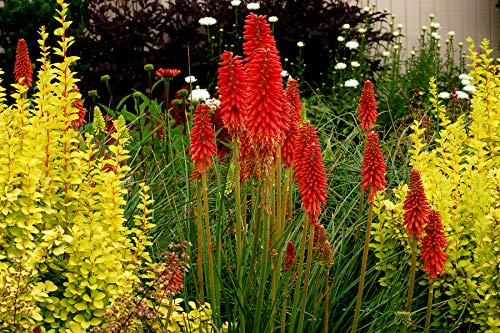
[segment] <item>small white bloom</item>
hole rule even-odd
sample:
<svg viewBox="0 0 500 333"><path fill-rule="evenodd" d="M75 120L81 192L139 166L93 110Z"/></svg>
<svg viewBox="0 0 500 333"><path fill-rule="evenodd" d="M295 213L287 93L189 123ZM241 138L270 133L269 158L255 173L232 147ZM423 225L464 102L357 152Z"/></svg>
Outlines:
<svg viewBox="0 0 500 333"><path fill-rule="evenodd" d="M410 52L411 56L415 56L416 54L417 53L413 50Z"/></svg>
<svg viewBox="0 0 500 333"><path fill-rule="evenodd" d="M474 92L476 91L476 87L472 85L469 84L469 85L464 86L463 89L464 91L469 92Z"/></svg>
<svg viewBox="0 0 500 333"><path fill-rule="evenodd" d="M241 1L239 0L235 0L231 1L231 6L236 7L240 5L241 3Z"/></svg>
<svg viewBox="0 0 500 333"><path fill-rule="evenodd" d="M193 83L197 81L197 79L193 76L189 76L185 77L185 82L188 83Z"/></svg>
<svg viewBox="0 0 500 333"><path fill-rule="evenodd" d="M432 32L431 35L431 37L435 39L435 40L439 40L441 36L436 32Z"/></svg>
<svg viewBox="0 0 500 333"><path fill-rule="evenodd" d="M356 68L360 66L360 63L356 61L352 61L351 64L352 67Z"/></svg>
<svg viewBox="0 0 500 333"><path fill-rule="evenodd" d="M370 10L370 8L369 7L365 7L363 8L365 12L369 12Z"/></svg>
<svg viewBox="0 0 500 333"><path fill-rule="evenodd" d="M467 80L472 81L473 79L472 77L466 74L463 73L459 75L459 79L462 80ZM464 85L466 85L465 83ZM470 82L469 83L470 85Z"/></svg>
<svg viewBox="0 0 500 333"><path fill-rule="evenodd" d="M357 41L351 40L346 43L346 47L350 49L357 49L359 47L359 43Z"/></svg>
<svg viewBox="0 0 500 333"><path fill-rule="evenodd" d="M200 89L199 86L195 87L197 88L192 90L190 95L189 96L189 100L192 101L204 101L210 99L210 95L208 91L205 89Z"/></svg>
<svg viewBox="0 0 500 333"><path fill-rule="evenodd" d="M427 25L426 27L425 25L421 27L421 30L426 31L427 29Z"/></svg>
<svg viewBox="0 0 500 333"><path fill-rule="evenodd" d="M341 62L340 62L336 64L334 68L337 70L342 70L346 68L347 67L345 63Z"/></svg>
<svg viewBox="0 0 500 333"><path fill-rule="evenodd" d="M441 27L439 23L435 22L431 22L430 25L431 28L434 29L439 29Z"/></svg>
<svg viewBox="0 0 500 333"><path fill-rule="evenodd" d="M398 50L399 49L399 45L394 45L393 48L394 50Z"/></svg>
<svg viewBox="0 0 500 333"><path fill-rule="evenodd" d="M257 3L248 3L247 5L247 9L250 10L258 10L260 7L260 3L256 2Z"/></svg>
<svg viewBox="0 0 500 333"><path fill-rule="evenodd" d="M383 8L383 12L386 13L388 12L388 8Z"/></svg>
<svg viewBox="0 0 500 333"><path fill-rule="evenodd" d="M302 41L298 41L300 42L297 42L297 46L300 48L304 47L305 45Z"/></svg>
<svg viewBox="0 0 500 333"><path fill-rule="evenodd" d="M358 32L361 34L363 34L367 32L368 31L364 28L360 28L359 30L358 28Z"/></svg>
<svg viewBox="0 0 500 333"><path fill-rule="evenodd" d="M343 24L342 27L342 29L346 30L350 29L350 25L348 24Z"/></svg>
<svg viewBox="0 0 500 333"><path fill-rule="evenodd" d="M444 99L449 99L450 97L450 93L446 92L443 92L439 93L439 98Z"/></svg>
<svg viewBox="0 0 500 333"><path fill-rule="evenodd" d="M397 37L401 34L400 33L399 31L393 31L392 35L393 33L393 36Z"/></svg>
<svg viewBox="0 0 500 333"><path fill-rule="evenodd" d="M391 16L392 19L395 19L396 17L395 13L394 15L393 13Z"/></svg>
<svg viewBox="0 0 500 333"><path fill-rule="evenodd" d="M459 42L458 46L461 47L463 46L463 42Z"/></svg>
<svg viewBox="0 0 500 333"><path fill-rule="evenodd" d="M342 42L346 39L344 37L340 36L338 36L337 39L338 42Z"/></svg>
<svg viewBox="0 0 500 333"><path fill-rule="evenodd" d="M465 86L469 85L471 84L471 80L467 79L462 79L461 82L462 85Z"/></svg>
<svg viewBox="0 0 500 333"><path fill-rule="evenodd" d="M450 31L449 30L448 35L450 38L455 36L455 32L454 31Z"/></svg>
<svg viewBox="0 0 500 333"><path fill-rule="evenodd" d="M447 38L445 41L446 44L449 44L450 42L449 38L448 40Z"/></svg>
<svg viewBox="0 0 500 333"><path fill-rule="evenodd" d="M431 20L435 18L435 16L432 12L429 16L429 17Z"/></svg>
<svg viewBox="0 0 500 333"><path fill-rule="evenodd" d="M390 53L388 51L384 51L382 54L383 57L389 57Z"/></svg>
<svg viewBox="0 0 500 333"><path fill-rule="evenodd" d="M441 44L437 44L437 48L440 49L441 48Z"/></svg>
<svg viewBox="0 0 500 333"><path fill-rule="evenodd" d="M268 19L268 20L270 23L274 23L278 21L278 17L274 16L270 16Z"/></svg>
<svg viewBox="0 0 500 333"><path fill-rule="evenodd" d="M460 99L468 99L469 97L467 93L462 91L456 91L457 98Z"/></svg>
<svg viewBox="0 0 500 333"><path fill-rule="evenodd" d="M216 19L211 17L205 17L200 19L199 20L199 24L205 26L209 26L213 25L217 23Z"/></svg>
<svg viewBox="0 0 500 333"><path fill-rule="evenodd" d="M347 87L356 87L360 84L359 83L357 80L353 79L350 79L346 81L345 80L344 86Z"/></svg>
<svg viewBox="0 0 500 333"><path fill-rule="evenodd" d="M400 30L402 30L404 26L404 25L400 23L400 24L397 25L397 28Z"/></svg>
<svg viewBox="0 0 500 333"><path fill-rule="evenodd" d="M280 73L282 77L286 77L290 74L285 70L284 70Z"/></svg>
<svg viewBox="0 0 500 333"><path fill-rule="evenodd" d="M220 105L220 100L214 98L210 98L206 100L205 99L205 104L209 106L212 111L213 111L217 110Z"/></svg>

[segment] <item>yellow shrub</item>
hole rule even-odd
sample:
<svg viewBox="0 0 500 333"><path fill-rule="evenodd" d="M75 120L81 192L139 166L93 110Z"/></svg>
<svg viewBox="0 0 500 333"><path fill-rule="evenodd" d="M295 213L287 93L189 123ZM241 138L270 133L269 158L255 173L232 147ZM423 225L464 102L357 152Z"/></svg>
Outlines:
<svg viewBox="0 0 500 333"><path fill-rule="evenodd" d="M448 326L464 314L463 321L477 324L481 331L494 332L500 330L499 306L500 278L498 268L500 264L500 175L500 119L499 100L500 92L499 77L500 67L490 56L492 50L488 48L488 40L483 40L481 55L474 51L474 45L470 39L470 74L477 89L472 98L472 111L452 123L446 115L446 109L437 98L436 84L431 79L431 90L433 109L442 127L432 149L421 138L424 130L416 122L412 127L414 132L411 136L413 143L411 166L420 171L427 196L432 208L440 212L448 243L445 251L448 255L444 274L435 283L435 303L444 301L446 306L435 307L434 314L445 313L440 319L442 326ZM409 253L406 232L401 232L403 215L402 204L405 194L405 186L395 190L394 202L382 196L378 197L376 211L380 221L374 227L375 241L372 245L378 257L383 260L378 268L386 273L381 283L388 286L395 277L397 270L404 269L399 265Z"/></svg>

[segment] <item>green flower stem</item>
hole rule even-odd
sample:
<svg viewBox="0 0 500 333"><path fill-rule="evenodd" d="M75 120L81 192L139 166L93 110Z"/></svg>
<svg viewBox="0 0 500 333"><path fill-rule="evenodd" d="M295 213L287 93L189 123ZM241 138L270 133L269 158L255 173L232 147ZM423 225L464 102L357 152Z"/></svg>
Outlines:
<svg viewBox="0 0 500 333"><path fill-rule="evenodd" d="M351 332L356 333L357 329L362 300L364 284L366 272L367 263L369 248L371 228L372 223L373 211L373 202L369 204L367 227L365 236L365 240L362 261L360 280L358 290L356 303L356 307L353 324Z"/></svg>
<svg viewBox="0 0 500 333"><path fill-rule="evenodd" d="M204 290L203 257L203 230L201 193L202 191L200 182L198 182L197 187L197 240L198 250L197 255L198 255L197 259L198 269L198 290L200 297L200 303L203 304L205 303L204 294Z"/></svg>
<svg viewBox="0 0 500 333"><path fill-rule="evenodd" d="M304 280L301 308L298 327L297 332L303 332L303 325L305 313L310 276L312 263L313 251L314 234L312 230L312 225L307 225L309 226L304 226L304 230L305 229L309 228L309 240L307 253L306 266L305 276Z"/></svg>
<svg viewBox="0 0 500 333"><path fill-rule="evenodd" d="M409 315L411 311L411 304L413 296L414 287L415 279L416 264L417 250L417 241L416 237L411 238L412 245L411 266L410 277L408 295L405 310ZM407 328L405 324L403 331L403 332L407 332Z"/></svg>
<svg viewBox="0 0 500 333"><path fill-rule="evenodd" d="M329 321L329 296L330 292L329 279L329 269L327 266L325 269L325 277L323 291L324 308L323 329L324 327L323 332L325 333L329 333L329 329L328 325Z"/></svg>
<svg viewBox="0 0 500 333"><path fill-rule="evenodd" d="M429 330L431 317L431 313L433 301L434 290L434 286L433 282L430 282L430 286L428 294L428 299L426 313L425 329L424 332L427 333Z"/></svg>
<svg viewBox="0 0 500 333"><path fill-rule="evenodd" d="M170 78L163 78L164 82L164 105L163 126L163 145L166 149L167 146L167 142L168 144L170 139L169 126L169 90Z"/></svg>
<svg viewBox="0 0 500 333"><path fill-rule="evenodd" d="M202 188L204 205L205 225L206 240L209 271L209 283L208 287L211 299L211 303L213 308L214 314L214 318L219 318L219 304L216 297L216 289L214 271L214 259L211 239L210 226L210 222L208 208L207 178L205 172L202 172L201 176L202 180Z"/></svg>

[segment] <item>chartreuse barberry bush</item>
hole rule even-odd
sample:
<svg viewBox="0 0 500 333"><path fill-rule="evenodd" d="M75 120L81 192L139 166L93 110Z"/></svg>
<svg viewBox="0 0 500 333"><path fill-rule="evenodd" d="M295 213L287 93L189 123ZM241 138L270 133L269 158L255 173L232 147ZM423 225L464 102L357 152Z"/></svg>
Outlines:
<svg viewBox="0 0 500 333"><path fill-rule="evenodd" d="M139 201L131 229L127 227L124 209L127 190L127 153L128 130L122 116L115 120L107 142L104 119L97 108L93 134L82 134L78 128L84 122L81 104L81 96L75 86L78 80L71 68L79 58L67 54L74 41L66 32L72 22L66 20L68 5L61 0L57 0L60 7L56 19L61 25L53 32L58 38L58 46L51 49L47 44L48 34L43 26L40 30L40 50L38 79L32 84L28 53L21 41L22 51L16 66L16 83L12 85L13 93L8 101L5 88L0 87L0 219L0 331L83 332L90 330L101 331L139 331L152 329L171 332L206 331L212 326L210 304L198 306L189 302L192 311L186 314L174 297L183 286L183 278L188 267L184 244L164 254L162 262L154 263L147 250L152 243L149 232L153 226L151 204L147 186L140 185Z"/></svg>
<svg viewBox="0 0 500 333"><path fill-rule="evenodd" d="M444 271L434 282L434 306L432 311L434 323L430 326L451 329L467 324L475 330L486 332L497 332L500 328L499 301L500 281L500 216L499 212L500 182L500 115L499 104L500 82L498 76L499 66L491 56L488 40L483 40L480 53L476 52L473 42L469 40L470 74L477 89L471 100L471 113L460 116L454 123L448 118L447 111L438 98L434 79L430 80L430 89L432 109L439 127L439 135L432 146L425 142L422 135L425 130L417 121L412 127L411 167L419 171L430 206L441 214L447 246L444 250L447 256ZM410 239L403 227L403 203L409 188L404 184L393 190L392 195L379 195L376 200L375 212L379 218L372 232L375 240L372 244L379 262L376 268L386 273L379 281L385 287L396 282L402 263L407 262L410 255ZM420 279L420 285L427 286L425 279Z"/></svg>

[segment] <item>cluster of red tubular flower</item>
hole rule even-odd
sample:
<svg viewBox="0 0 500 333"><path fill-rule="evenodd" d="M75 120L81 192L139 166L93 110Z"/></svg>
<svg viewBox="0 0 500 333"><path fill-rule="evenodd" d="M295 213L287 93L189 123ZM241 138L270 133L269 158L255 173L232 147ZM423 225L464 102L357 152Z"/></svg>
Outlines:
<svg viewBox="0 0 500 333"><path fill-rule="evenodd" d="M267 49L276 50L276 43L269 25L266 20L266 17L262 15L259 16L251 12L247 17L245 21L243 38L245 41L243 45L243 50L247 60L251 60L252 57L257 49L262 48Z"/></svg>
<svg viewBox="0 0 500 333"><path fill-rule="evenodd" d="M442 274L444 270L444 264L448 255L441 249L447 247L447 242L444 233L440 215L438 211L432 210L429 213L429 220L425 229L425 235L422 241L422 250L421 248L422 255L420 260L425 261L423 269L428 275L430 280L436 279L438 274Z"/></svg>
<svg viewBox="0 0 500 333"><path fill-rule="evenodd" d="M370 131L374 122L376 121L377 115L377 106L374 94L374 90L373 85L371 81L367 80L364 84L361 95L358 108L358 116L361 122L360 125L366 132Z"/></svg>
<svg viewBox="0 0 500 333"><path fill-rule="evenodd" d="M409 189L403 206L404 212L404 224L408 231L409 236L419 239L422 233L423 233L424 225L428 223L429 219L428 215L429 213L429 205L424 190L419 171L414 169L410 171Z"/></svg>
<svg viewBox="0 0 500 333"><path fill-rule="evenodd" d="M286 248L283 265L283 271L286 271L292 268L294 261L295 261L296 251L295 245L291 242L288 242Z"/></svg>
<svg viewBox="0 0 500 333"><path fill-rule="evenodd" d="M30 61L28 49L25 39L19 39L18 42L16 52L15 66L14 71L16 83L18 83L23 77L24 79L21 84L28 87L32 87L32 67Z"/></svg>
<svg viewBox="0 0 500 333"><path fill-rule="evenodd" d="M299 133L295 155L295 176L301 195L301 201L303 204L303 208L309 216L311 224L317 224L318 217L322 210L321 205L325 205L327 196L325 189L328 187L319 141L314 126L304 122L299 129Z"/></svg>
<svg viewBox="0 0 500 333"><path fill-rule="evenodd" d="M201 173L205 172L206 168L211 165L211 157L216 154L215 135L214 128L211 122L211 117L209 113L210 107L202 102L196 106L193 121L193 126L190 135L191 140L190 149L191 160L195 163L196 172Z"/></svg>
<svg viewBox="0 0 500 333"><path fill-rule="evenodd" d="M295 148L297 140L298 130L298 125L301 119L301 111L302 107L300 99L298 84L297 80L289 78L284 95L285 99L285 115L288 127L284 132L284 136L281 148L281 158L285 168L293 167L294 163Z"/></svg>
<svg viewBox="0 0 500 333"><path fill-rule="evenodd" d="M85 117L86 113L86 109L83 107L83 103L81 97L79 97L74 100L72 104L72 107L78 110L78 119L73 120L72 124L76 127L79 127L86 123ZM73 91L73 92L77 93L81 93L80 92L79 88L75 85L74 84Z"/></svg>
<svg viewBox="0 0 500 333"><path fill-rule="evenodd" d="M368 199L369 203L372 203L376 192L383 190L386 184L385 174L386 172L386 165L383 158L377 133L372 132L368 136L365 147L364 158L361 168L362 170L361 174L362 178L361 183L363 192L368 189Z"/></svg>

